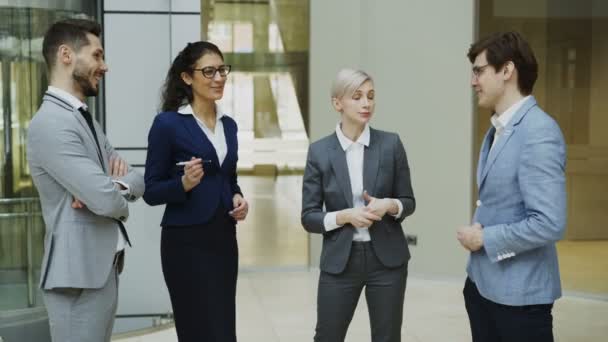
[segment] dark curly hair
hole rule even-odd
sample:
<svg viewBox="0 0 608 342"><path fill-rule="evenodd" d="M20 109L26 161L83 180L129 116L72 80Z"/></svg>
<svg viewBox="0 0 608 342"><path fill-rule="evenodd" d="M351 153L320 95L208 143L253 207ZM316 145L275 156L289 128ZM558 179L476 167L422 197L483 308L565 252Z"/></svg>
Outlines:
<svg viewBox="0 0 608 342"><path fill-rule="evenodd" d="M182 80L181 73L186 72L192 75L196 62L205 55L210 54L215 54L224 59L223 54L215 44L205 41L198 41L200 42L188 43L186 46L177 56L174 60L167 74L162 93L162 98L161 111L177 111L181 105L191 102L193 98L191 87Z"/></svg>
<svg viewBox="0 0 608 342"><path fill-rule="evenodd" d="M523 95L530 95L538 76L538 64L533 52L527 41L523 37L520 33L512 31L513 32L499 32L486 37L471 45L467 55L472 64L477 56L485 50L488 63L498 72L507 62L512 61L518 73L518 88Z"/></svg>

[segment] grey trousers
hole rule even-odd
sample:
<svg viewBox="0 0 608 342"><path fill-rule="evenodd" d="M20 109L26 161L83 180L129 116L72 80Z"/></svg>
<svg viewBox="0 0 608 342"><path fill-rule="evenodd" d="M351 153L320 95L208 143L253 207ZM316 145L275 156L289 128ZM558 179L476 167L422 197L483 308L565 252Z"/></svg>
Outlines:
<svg viewBox="0 0 608 342"><path fill-rule="evenodd" d="M401 342L401 329L403 317L403 308L407 274L407 263L397 268L388 268L381 264L374 252L370 242L353 242L350 256L345 270L339 274L332 274L321 272L318 285L316 334L314 338L314 342L337 342L344 341L348 327L351 321L361 293L364 287L369 314L371 329L371 342Z"/></svg>
<svg viewBox="0 0 608 342"><path fill-rule="evenodd" d="M99 289L65 288L57 288L42 291L48 314L52 341L57 342L110 342L117 305L118 271L115 265L109 275L104 287Z"/></svg>

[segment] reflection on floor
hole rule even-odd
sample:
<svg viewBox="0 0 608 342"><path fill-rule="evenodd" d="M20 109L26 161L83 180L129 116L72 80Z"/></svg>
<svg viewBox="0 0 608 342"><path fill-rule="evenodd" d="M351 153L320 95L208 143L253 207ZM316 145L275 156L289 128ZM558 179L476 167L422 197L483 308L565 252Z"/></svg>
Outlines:
<svg viewBox="0 0 608 342"><path fill-rule="evenodd" d="M282 175L277 177L271 176L239 176L239 183L245 196L249 201L250 209L247 219L238 225L237 231L241 267L249 268L270 267L303 267L308 265L308 237L300 223L302 175Z"/></svg>
<svg viewBox="0 0 608 342"><path fill-rule="evenodd" d="M608 296L608 240L600 240L596 241L561 241L557 244L561 275L562 277L562 285L565 291L573 291Z"/></svg>
<svg viewBox="0 0 608 342"><path fill-rule="evenodd" d="M237 295L237 334L240 341L255 342L289 342L312 341L316 317L316 295L318 271L273 272L242 272L239 276ZM410 342L447 341L464 342L471 340L468 322L462 295L463 281L443 281L409 278L406 293L402 334L402 341ZM554 332L556 341L571 341L582 342L603 341L608 333L608 302L571 297L565 297L556 302L553 313L554 317ZM370 341L370 332L365 298L363 294L345 340L351 342ZM120 342L173 342L177 341L174 329L170 328L147 336L119 339Z"/></svg>

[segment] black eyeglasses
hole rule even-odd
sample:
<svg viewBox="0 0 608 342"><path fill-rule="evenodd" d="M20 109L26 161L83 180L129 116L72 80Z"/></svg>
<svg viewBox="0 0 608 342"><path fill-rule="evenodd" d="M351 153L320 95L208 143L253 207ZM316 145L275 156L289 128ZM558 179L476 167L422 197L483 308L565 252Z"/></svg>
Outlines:
<svg viewBox="0 0 608 342"><path fill-rule="evenodd" d="M210 66L204 68L196 69L193 68L192 70L197 71L201 71L201 72L205 78L213 79L218 72L221 77L225 77L229 74L231 69L231 65L222 65L217 68Z"/></svg>
<svg viewBox="0 0 608 342"><path fill-rule="evenodd" d="M474 66L472 69L472 74L473 74L475 78L477 78L482 74L485 69L485 68L489 66L489 64L484 64L486 65L478 66Z"/></svg>

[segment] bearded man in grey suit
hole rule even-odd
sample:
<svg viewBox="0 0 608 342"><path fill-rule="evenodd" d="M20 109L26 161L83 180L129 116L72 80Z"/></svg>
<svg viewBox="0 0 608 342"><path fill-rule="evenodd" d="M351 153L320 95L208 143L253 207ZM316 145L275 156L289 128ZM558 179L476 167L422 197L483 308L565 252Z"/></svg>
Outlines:
<svg viewBox="0 0 608 342"><path fill-rule="evenodd" d="M108 71L99 37L102 28L96 23L88 20L68 19L51 25L44 38L43 52L50 76L50 85L43 98L41 106L31 122L28 131L27 153L32 176L39 193L46 228L45 245L40 284L49 316L52 341L71 342L97 342L110 340L117 304L118 277L123 265L125 246L130 243L123 223L129 215L127 202L136 200L144 191L143 176L128 166L112 147L98 124L93 121L85 103L86 97L97 96L100 78Z"/></svg>

